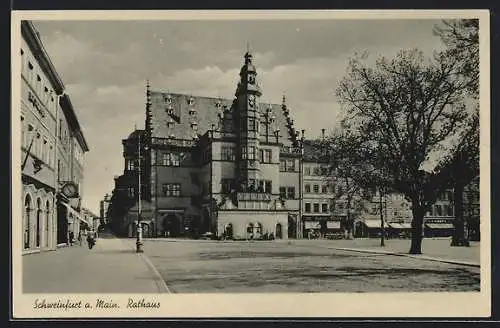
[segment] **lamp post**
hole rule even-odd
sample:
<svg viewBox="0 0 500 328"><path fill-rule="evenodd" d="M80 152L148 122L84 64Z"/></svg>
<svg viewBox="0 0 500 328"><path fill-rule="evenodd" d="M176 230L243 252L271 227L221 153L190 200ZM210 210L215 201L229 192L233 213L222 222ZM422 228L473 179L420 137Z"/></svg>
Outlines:
<svg viewBox="0 0 500 328"><path fill-rule="evenodd" d="M142 196L141 175L141 137L138 133L138 212L137 229L136 252L140 253L144 252L143 247L143 243L142 238L143 240L142 229L142 199L141 201Z"/></svg>

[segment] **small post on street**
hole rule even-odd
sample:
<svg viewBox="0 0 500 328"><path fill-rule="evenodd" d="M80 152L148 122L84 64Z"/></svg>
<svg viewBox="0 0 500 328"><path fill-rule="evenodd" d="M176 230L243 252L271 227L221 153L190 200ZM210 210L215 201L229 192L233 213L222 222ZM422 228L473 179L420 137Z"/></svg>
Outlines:
<svg viewBox="0 0 500 328"><path fill-rule="evenodd" d="M137 229L136 252L140 253L144 252L143 248L142 235L142 220L141 215L142 217L141 190L141 142L140 133L138 133L138 212Z"/></svg>
<svg viewBox="0 0 500 328"><path fill-rule="evenodd" d="M381 239L380 244L381 246L385 246L385 229L384 220L383 209L382 192L382 188L380 188L379 191L379 200L380 210L381 228Z"/></svg>

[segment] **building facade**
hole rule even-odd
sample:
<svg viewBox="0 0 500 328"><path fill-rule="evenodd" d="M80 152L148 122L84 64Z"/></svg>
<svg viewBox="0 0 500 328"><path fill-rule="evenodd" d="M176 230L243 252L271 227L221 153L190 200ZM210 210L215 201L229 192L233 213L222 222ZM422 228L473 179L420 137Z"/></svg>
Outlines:
<svg viewBox="0 0 500 328"><path fill-rule="evenodd" d="M136 130L123 140L124 173L115 179L115 188L111 197L109 212L112 228L121 235L135 236L137 223L142 222L144 236L195 237L208 232L220 238L247 239L276 238L308 238L312 232L323 236L344 234L348 214L366 226L370 216L371 201L354 198L348 206L340 184L332 183L327 163L321 163L311 154L314 141L304 139L305 131L297 132L284 96L280 105L260 102L262 92L257 81L257 72L251 52L246 52L234 98L225 99L151 90L148 83L146 94L146 117L144 130ZM391 219L386 216L385 221L402 221L407 212L390 207ZM362 231L359 236L366 236Z"/></svg>
<svg viewBox="0 0 500 328"><path fill-rule="evenodd" d="M62 242L60 218L61 188L61 181L81 181L83 174L82 166L78 171L76 167L76 162L82 163L83 153L88 150L79 126L71 125L67 115L70 109L66 108L64 86L43 45L35 26L29 21L23 21L21 25L22 42L20 51L21 63L21 102L20 106L21 118L21 137L22 189L23 253L30 253L42 250L53 250ZM71 143L79 141L80 148L77 153ZM75 172L74 179L70 176Z"/></svg>
<svg viewBox="0 0 500 328"><path fill-rule="evenodd" d="M103 225L107 225L109 222L109 215L108 217L109 211L108 213L110 203L111 201L111 196L110 194L106 194L103 199L103 200L100 201L100 214L101 222Z"/></svg>
<svg viewBox="0 0 500 328"><path fill-rule="evenodd" d="M85 139L70 98L66 93L60 97L60 112L58 116L58 135L57 182L57 186L59 191L57 195L57 215L58 229L57 242L59 245L68 243L70 236L78 236L80 229L92 227L92 223L87 220L82 210L84 166L84 154L90 150ZM71 185L76 186L76 194L70 198L61 191L67 185Z"/></svg>

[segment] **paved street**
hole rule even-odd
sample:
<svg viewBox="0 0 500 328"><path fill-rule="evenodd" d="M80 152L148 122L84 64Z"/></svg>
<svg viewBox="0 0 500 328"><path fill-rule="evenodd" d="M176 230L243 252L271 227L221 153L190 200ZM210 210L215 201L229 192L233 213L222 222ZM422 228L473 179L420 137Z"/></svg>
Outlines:
<svg viewBox="0 0 500 328"><path fill-rule="evenodd" d="M285 242L224 242L157 239L145 241L145 252L167 283L170 290L177 293L210 292L345 292L446 291L478 291L480 281L479 268L423 260L408 257L337 250L331 248L335 241L308 240ZM124 239L129 245L133 245L134 239ZM345 246L344 242L352 241L341 241L340 246Z"/></svg>
<svg viewBox="0 0 500 328"><path fill-rule="evenodd" d="M60 248L54 251L28 255L23 256L23 293L144 293L152 293L165 292L164 283L154 270L148 266L147 258L137 253L121 240L110 236L101 236L96 245L91 251L85 245Z"/></svg>
<svg viewBox="0 0 500 328"><path fill-rule="evenodd" d="M119 239L109 236L101 236L95 248L90 250L85 246L64 247L55 251L23 256L23 292L30 293L146 293L171 292L179 293L212 292L363 292L428 291L479 291L479 268L394 255L342 250L337 248L354 248L366 250L382 250L406 253L410 240L387 240L386 247L381 248L375 239L342 240L338 241L310 240L244 242L226 242L161 239L148 239L144 241L145 253L141 255L134 253L135 239ZM424 240L424 255L479 263L479 242L468 248L452 248L448 246L449 240L440 239Z"/></svg>

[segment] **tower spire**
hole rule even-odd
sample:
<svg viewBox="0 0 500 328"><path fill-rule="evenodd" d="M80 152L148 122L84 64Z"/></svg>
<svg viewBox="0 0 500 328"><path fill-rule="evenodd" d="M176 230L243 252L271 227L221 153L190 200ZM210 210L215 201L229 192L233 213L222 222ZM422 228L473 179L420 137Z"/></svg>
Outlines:
<svg viewBox="0 0 500 328"><path fill-rule="evenodd" d="M282 98L282 106L285 107L286 107L286 95L284 90Z"/></svg>

